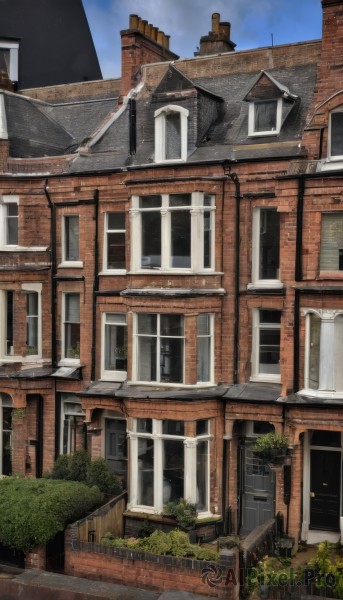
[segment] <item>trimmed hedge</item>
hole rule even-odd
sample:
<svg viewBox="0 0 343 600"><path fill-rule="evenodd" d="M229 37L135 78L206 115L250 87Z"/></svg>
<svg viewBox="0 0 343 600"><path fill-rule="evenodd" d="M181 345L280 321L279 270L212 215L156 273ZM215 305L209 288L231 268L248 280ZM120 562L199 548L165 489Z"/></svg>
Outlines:
<svg viewBox="0 0 343 600"><path fill-rule="evenodd" d="M26 552L39 545L44 545L53 538L59 531L63 531L67 524L80 518L101 504L102 495L97 487L90 488L83 483L43 479L26 479L18 477L8 477L0 480L0 542L5 545Z"/></svg>

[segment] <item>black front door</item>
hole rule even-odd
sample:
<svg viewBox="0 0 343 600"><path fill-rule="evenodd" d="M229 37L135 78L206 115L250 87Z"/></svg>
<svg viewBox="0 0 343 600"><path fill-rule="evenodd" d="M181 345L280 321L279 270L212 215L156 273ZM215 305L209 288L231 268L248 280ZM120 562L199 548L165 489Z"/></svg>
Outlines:
<svg viewBox="0 0 343 600"><path fill-rule="evenodd" d="M339 531L340 527L340 498L341 476L341 452L330 450L311 449L311 473L310 496L310 528L320 530Z"/></svg>

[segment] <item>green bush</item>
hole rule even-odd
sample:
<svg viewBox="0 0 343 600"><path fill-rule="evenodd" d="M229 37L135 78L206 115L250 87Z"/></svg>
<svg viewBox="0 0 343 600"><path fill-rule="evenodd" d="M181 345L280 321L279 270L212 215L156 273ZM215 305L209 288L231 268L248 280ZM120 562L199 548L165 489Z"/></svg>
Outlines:
<svg viewBox="0 0 343 600"><path fill-rule="evenodd" d="M162 515L175 519L180 527L187 528L191 528L195 525L197 517L197 512L196 505L187 501L183 499L176 501L170 501L166 503L163 510Z"/></svg>
<svg viewBox="0 0 343 600"><path fill-rule="evenodd" d="M177 530L166 533L160 530L155 530L150 536L142 539L131 539L113 538L106 536L101 540L101 544L106 546L115 548L120 547L129 548L133 550L144 551L156 554L165 555L169 555L181 558L189 557L199 560L215 561L219 559L219 553L211 549L192 544L190 544L187 533Z"/></svg>
<svg viewBox="0 0 343 600"><path fill-rule="evenodd" d="M110 472L106 462L102 457L92 461L88 453L84 449L69 455L60 455L55 462L52 471L46 477L56 480L78 481L82 482L91 487L96 485L104 494L115 495L121 492L121 484L119 478L114 475Z"/></svg>
<svg viewBox="0 0 343 600"><path fill-rule="evenodd" d="M27 479L16 477L9 477L0 480L0 543L26 552L36 546L44 545L56 535L59 531L63 531L66 525L84 516L88 512L101 504L102 496L97 487L90 488L83 484L76 482L56 481L44 479Z"/></svg>
<svg viewBox="0 0 343 600"><path fill-rule="evenodd" d="M88 466L86 479L85 483L91 487L95 485L100 489L103 493L111 495L115 495L119 494L121 490L121 486L119 478L114 475L110 472L106 462L102 457L97 459L89 462Z"/></svg>

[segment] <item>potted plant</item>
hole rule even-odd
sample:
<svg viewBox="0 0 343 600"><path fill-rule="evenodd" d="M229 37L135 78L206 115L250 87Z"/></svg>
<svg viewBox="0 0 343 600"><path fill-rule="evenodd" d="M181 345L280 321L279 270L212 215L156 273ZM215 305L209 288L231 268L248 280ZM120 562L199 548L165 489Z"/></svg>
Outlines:
<svg viewBox="0 0 343 600"><path fill-rule="evenodd" d="M274 432L269 432L257 438L251 449L256 457L263 459L267 462L274 463L279 463L283 460L287 453L288 443L288 438L281 434Z"/></svg>

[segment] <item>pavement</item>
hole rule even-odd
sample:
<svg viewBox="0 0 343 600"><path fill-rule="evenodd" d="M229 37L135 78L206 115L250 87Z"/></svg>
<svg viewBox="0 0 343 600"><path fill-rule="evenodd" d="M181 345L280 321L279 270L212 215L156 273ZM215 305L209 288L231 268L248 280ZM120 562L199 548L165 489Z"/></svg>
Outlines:
<svg viewBox="0 0 343 600"><path fill-rule="evenodd" d="M24 571L0 565L0 600L7 600L210 600L209 597L186 592L169 590L162 592L156 592L127 587L120 585L96 581L33 569Z"/></svg>

